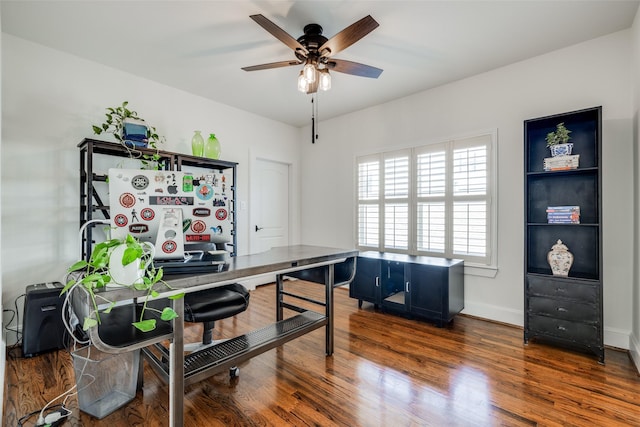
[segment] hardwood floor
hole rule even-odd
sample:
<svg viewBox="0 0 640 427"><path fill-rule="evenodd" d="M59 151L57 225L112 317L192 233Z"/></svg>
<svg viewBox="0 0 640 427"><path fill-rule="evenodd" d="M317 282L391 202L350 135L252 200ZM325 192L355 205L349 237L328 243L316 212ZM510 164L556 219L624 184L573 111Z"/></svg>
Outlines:
<svg viewBox="0 0 640 427"><path fill-rule="evenodd" d="M405 319L376 311L367 303L360 310L345 289L335 291L335 354L331 357L324 356L324 330L320 329L252 359L240 366L240 377L232 380L224 373L185 388L185 426L192 426L482 426L640 426L640 377L626 352L606 349L606 365L599 365L595 357L534 343L524 346L521 329L459 315L450 326L440 329L428 323ZM16 426L19 418L39 408L75 384L69 352L59 351L28 359L7 358L3 426ZM76 397L69 399L68 406L73 412L63 426L168 426L168 398L166 385L146 365L144 386L131 403L100 420L78 411ZM275 288L269 284L252 291L249 311L217 323L215 338L232 337L274 321ZM302 286L321 295L324 289L320 286L298 281L285 284L293 289ZM197 342L201 332L200 325L191 325L187 339ZM34 415L23 425L32 427L37 419Z"/></svg>

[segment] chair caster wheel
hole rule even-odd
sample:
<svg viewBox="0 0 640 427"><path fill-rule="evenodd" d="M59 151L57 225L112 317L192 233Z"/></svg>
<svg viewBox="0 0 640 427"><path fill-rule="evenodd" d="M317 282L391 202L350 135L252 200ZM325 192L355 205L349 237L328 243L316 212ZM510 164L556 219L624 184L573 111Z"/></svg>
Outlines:
<svg viewBox="0 0 640 427"><path fill-rule="evenodd" d="M239 376L240 371L238 367L231 367L229 371L230 378L235 378Z"/></svg>

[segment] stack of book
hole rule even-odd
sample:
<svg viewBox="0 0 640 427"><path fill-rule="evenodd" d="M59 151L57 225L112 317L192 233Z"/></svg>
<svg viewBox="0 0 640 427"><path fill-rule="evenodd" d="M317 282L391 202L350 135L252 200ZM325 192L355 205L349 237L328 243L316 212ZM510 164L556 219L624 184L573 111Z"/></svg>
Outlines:
<svg viewBox="0 0 640 427"><path fill-rule="evenodd" d="M566 155L564 156L559 156L547 158L544 159L544 171L551 171L566 170L577 169L579 166L579 155Z"/></svg>
<svg viewBox="0 0 640 427"><path fill-rule="evenodd" d="M580 206L550 206L546 208L547 215L547 219L549 224L580 224Z"/></svg>

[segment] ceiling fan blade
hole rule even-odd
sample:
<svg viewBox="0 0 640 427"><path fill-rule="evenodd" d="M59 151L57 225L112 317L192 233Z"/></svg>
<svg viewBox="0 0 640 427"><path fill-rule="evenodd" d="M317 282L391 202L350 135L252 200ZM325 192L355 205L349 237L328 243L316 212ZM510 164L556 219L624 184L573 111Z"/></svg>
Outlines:
<svg viewBox="0 0 640 427"><path fill-rule="evenodd" d="M281 61L277 62L258 65L245 67L242 67L242 70L249 71L253 71L269 69L276 68L299 65L303 63L293 60L289 60L287 61Z"/></svg>
<svg viewBox="0 0 640 427"><path fill-rule="evenodd" d="M375 67L355 62L344 60L336 59L332 59L328 61L326 65L330 70L344 73L363 77L378 78L383 71L383 70Z"/></svg>
<svg viewBox="0 0 640 427"><path fill-rule="evenodd" d="M369 15L352 24L325 42L318 50L322 56L327 56L334 55L350 46L368 34L379 26L378 22ZM324 49L329 49L328 54L323 54Z"/></svg>
<svg viewBox="0 0 640 427"><path fill-rule="evenodd" d="M281 28L267 18L260 14L250 15L251 20L252 19L267 31L287 46L295 51L302 51L306 55L308 52L306 48L300 43Z"/></svg>

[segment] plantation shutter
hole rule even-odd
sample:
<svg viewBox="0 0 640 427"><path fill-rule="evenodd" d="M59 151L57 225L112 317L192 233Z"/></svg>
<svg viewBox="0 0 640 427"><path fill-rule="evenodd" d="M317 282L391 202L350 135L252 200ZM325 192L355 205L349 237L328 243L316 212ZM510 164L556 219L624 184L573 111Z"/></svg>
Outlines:
<svg viewBox="0 0 640 427"><path fill-rule="evenodd" d="M443 256L492 266L491 251L496 238L492 233L492 226L495 222L492 211L492 192L495 185L495 171L492 162L492 151L495 144L495 133L487 133L477 136L357 158L357 240L359 248L422 255Z"/></svg>
<svg viewBox="0 0 640 427"><path fill-rule="evenodd" d="M445 206L446 184L446 146L441 144L416 149L416 172L417 242L417 251L444 253L446 244L446 211Z"/></svg>
<svg viewBox="0 0 640 427"><path fill-rule="evenodd" d="M379 156L371 156L359 159L357 166L358 232L357 230L358 242L358 246L365 247L378 248L380 243L379 237L380 215L380 180L381 164Z"/></svg>
<svg viewBox="0 0 640 427"><path fill-rule="evenodd" d="M489 135L454 141L452 145L453 200L452 219L452 256L469 256L484 259L488 258L489 206L490 197L489 190L489 150L491 139Z"/></svg>
<svg viewBox="0 0 640 427"><path fill-rule="evenodd" d="M394 152L385 154L384 159L384 245L385 249L407 250L409 247L409 202L410 180L409 171L410 157L410 150Z"/></svg>

